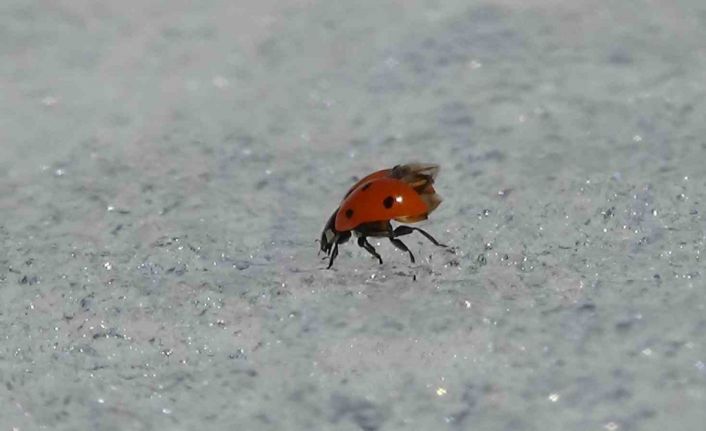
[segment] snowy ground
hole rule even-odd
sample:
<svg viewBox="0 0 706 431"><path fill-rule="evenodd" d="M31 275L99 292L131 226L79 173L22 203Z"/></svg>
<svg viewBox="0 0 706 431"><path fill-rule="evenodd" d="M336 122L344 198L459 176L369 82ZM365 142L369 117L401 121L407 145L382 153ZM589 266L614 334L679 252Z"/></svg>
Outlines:
<svg viewBox="0 0 706 431"><path fill-rule="evenodd" d="M706 151L706 4L700 0L561 1L553 0L439 1L177 1L3 0L0 9L0 429L103 430L397 430L696 430L706 422L706 292L701 251L705 251ZM413 235L406 240L419 259L416 266L384 240L378 248L386 262L381 266L353 244L346 244L332 271L315 255L321 227L355 176L414 159L442 164L437 188L446 201L423 226L456 251L450 254Z"/></svg>

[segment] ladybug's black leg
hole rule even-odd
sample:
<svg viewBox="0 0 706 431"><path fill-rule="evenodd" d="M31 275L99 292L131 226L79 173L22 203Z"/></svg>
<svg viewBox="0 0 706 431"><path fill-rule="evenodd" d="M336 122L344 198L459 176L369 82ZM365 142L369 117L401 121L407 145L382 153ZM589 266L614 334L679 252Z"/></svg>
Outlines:
<svg viewBox="0 0 706 431"><path fill-rule="evenodd" d="M419 228L403 225L396 227L393 233L394 237L397 237L410 234L414 231L418 231L434 244L434 245L442 247L447 247L447 245L439 243L435 238L425 231Z"/></svg>
<svg viewBox="0 0 706 431"><path fill-rule="evenodd" d="M332 240L333 245L330 253L331 255L327 269L330 269L334 261L338 254L338 248L339 244L342 244L346 242L350 239L351 235L352 234L348 231L344 232L340 232L336 233Z"/></svg>
<svg viewBox="0 0 706 431"><path fill-rule="evenodd" d="M332 248L331 255L327 269L330 269L334 261L338 254L338 247L339 243L336 241L333 246Z"/></svg>
<svg viewBox="0 0 706 431"><path fill-rule="evenodd" d="M363 248L379 260L379 263L382 264L383 262L381 256L377 253L375 249L367 240L365 236L362 236L358 238L358 245Z"/></svg>
<svg viewBox="0 0 706 431"><path fill-rule="evenodd" d="M415 263L415 258L413 254L404 243L400 240L393 237L389 237L390 241L400 250L408 252L412 263Z"/></svg>

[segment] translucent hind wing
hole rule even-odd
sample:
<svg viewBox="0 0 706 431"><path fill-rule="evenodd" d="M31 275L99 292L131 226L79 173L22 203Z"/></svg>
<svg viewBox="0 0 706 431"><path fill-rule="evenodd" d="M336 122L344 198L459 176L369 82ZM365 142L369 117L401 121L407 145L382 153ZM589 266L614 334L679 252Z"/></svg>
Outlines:
<svg viewBox="0 0 706 431"><path fill-rule="evenodd" d="M424 177L430 178L432 183L436 177L440 169L439 165L428 163L408 163L410 164L398 165L392 169L391 176L394 178L400 179L406 182L410 182L413 178Z"/></svg>
<svg viewBox="0 0 706 431"><path fill-rule="evenodd" d="M428 214L427 213L415 216L408 216L398 217L393 220L403 223L414 223L422 221L427 219L428 218Z"/></svg>

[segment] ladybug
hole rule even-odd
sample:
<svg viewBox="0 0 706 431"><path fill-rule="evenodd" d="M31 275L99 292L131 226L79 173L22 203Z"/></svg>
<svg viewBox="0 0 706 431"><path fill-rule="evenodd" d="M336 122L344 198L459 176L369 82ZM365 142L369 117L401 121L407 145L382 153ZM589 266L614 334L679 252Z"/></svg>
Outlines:
<svg viewBox="0 0 706 431"><path fill-rule="evenodd" d="M434 180L439 170L439 166L434 164L410 163L374 172L355 183L347 192L340 205L329 218L321 234L320 248L329 258L329 269L338 255L338 246L348 241L352 233L356 233L358 244L376 258L382 264L382 259L373 246L367 241L367 237L386 237L399 249L409 253L411 263L415 262L415 256L398 237L418 231L437 246L447 247L421 228L401 225L393 229L391 220L406 223L413 223L427 219L429 214L437 208L442 200L433 187Z"/></svg>

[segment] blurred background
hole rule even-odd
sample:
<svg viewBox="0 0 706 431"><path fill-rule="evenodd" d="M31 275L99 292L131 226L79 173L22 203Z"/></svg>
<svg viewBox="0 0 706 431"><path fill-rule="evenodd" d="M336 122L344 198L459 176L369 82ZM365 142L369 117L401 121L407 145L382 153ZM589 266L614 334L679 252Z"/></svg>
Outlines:
<svg viewBox="0 0 706 431"><path fill-rule="evenodd" d="M0 8L0 426L9 429L336 429L661 430L699 429L706 418L706 300L703 271L706 140L706 4L698 0L558 1L554 0L418 1L124 1L120 2L4 0ZM321 228L354 180L372 171L411 161L440 163L437 191L446 199L423 227L453 248L447 253L412 235L406 242L419 259L416 265L385 241L374 241L386 263L379 265L353 243L345 245L332 271L316 255Z"/></svg>

